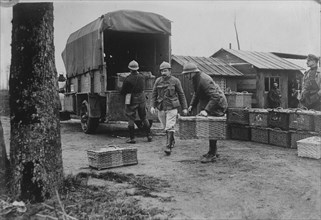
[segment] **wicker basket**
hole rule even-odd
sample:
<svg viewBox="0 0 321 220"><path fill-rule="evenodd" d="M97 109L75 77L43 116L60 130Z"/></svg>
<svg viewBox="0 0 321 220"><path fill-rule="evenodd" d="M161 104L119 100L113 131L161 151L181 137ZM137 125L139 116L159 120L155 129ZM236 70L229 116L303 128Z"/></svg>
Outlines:
<svg viewBox="0 0 321 220"><path fill-rule="evenodd" d="M98 169L98 170L128 165L133 165L138 163L137 156L137 148L121 148L114 146L108 146L107 148L103 148L99 150L87 150L87 154L89 163L89 166Z"/></svg>
<svg viewBox="0 0 321 220"><path fill-rule="evenodd" d="M283 130L276 128L278 129L269 129L269 144L278 146L288 148L290 148L291 144L291 136L289 131L281 131Z"/></svg>
<svg viewBox="0 0 321 220"><path fill-rule="evenodd" d="M314 122L314 131L321 133L321 112L316 112L313 114Z"/></svg>
<svg viewBox="0 0 321 220"><path fill-rule="evenodd" d="M289 127L290 129L301 130L314 131L314 116L313 118L314 111L303 110L301 109L298 109L291 111L289 117Z"/></svg>
<svg viewBox="0 0 321 220"><path fill-rule="evenodd" d="M291 134L291 148L295 148L296 150L297 146L297 141L310 137L315 136L317 136L317 133L316 132L302 131L292 131Z"/></svg>
<svg viewBox="0 0 321 220"><path fill-rule="evenodd" d="M251 127L251 141L256 142L262 143L269 144L269 128L257 127Z"/></svg>
<svg viewBox="0 0 321 220"><path fill-rule="evenodd" d="M194 116L190 116L188 117L179 117L179 134L181 139L217 139L215 140L222 139L226 139L227 128L226 127L226 117L216 117L208 116L210 117Z"/></svg>
<svg viewBox="0 0 321 220"><path fill-rule="evenodd" d="M315 136L298 141L297 143L298 147L298 156L302 157L306 157L310 158L319 159L321 158L321 137Z"/></svg>
<svg viewBox="0 0 321 220"><path fill-rule="evenodd" d="M249 126L237 124L229 124L230 135L230 139L238 140L249 141L251 140L251 128Z"/></svg>
<svg viewBox="0 0 321 220"><path fill-rule="evenodd" d="M228 108L227 115L227 120L228 124L238 124L249 125L249 110L246 108Z"/></svg>
<svg viewBox="0 0 321 220"><path fill-rule="evenodd" d="M268 126L272 128L279 128L283 130L288 130L289 128L289 115L291 111L292 110L282 109L268 109Z"/></svg>
<svg viewBox="0 0 321 220"><path fill-rule="evenodd" d="M269 126L268 125L268 110L264 109L258 109L252 108L254 109L249 109L249 122L250 126L265 127Z"/></svg>
<svg viewBox="0 0 321 220"><path fill-rule="evenodd" d="M225 93L226 99L227 97L228 106L232 108L251 108L252 104L252 93L242 92L233 92L229 93Z"/></svg>

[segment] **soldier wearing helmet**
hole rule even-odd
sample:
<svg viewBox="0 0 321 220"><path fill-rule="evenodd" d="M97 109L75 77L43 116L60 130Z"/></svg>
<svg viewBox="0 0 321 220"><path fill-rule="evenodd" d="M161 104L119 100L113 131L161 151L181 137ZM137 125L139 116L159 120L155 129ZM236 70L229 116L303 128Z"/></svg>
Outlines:
<svg viewBox="0 0 321 220"><path fill-rule="evenodd" d="M319 66L318 68L318 63L319 59L316 55L310 54L307 57L307 65L310 69L304 73L302 87L302 91L301 95L300 104L304 106L309 109L313 109L319 111L321 111L321 71Z"/></svg>
<svg viewBox="0 0 321 220"><path fill-rule="evenodd" d="M151 113L154 114L158 113L158 117L166 133L167 137L167 142L164 150L166 155L170 155L174 146L175 142L174 134L175 132L174 126L175 126L178 113L178 107L181 106L185 115L188 113L187 108L187 103L180 81L175 77L171 75L171 65L167 62L163 62L160 66L161 77L157 78L153 87L151 105Z"/></svg>
<svg viewBox="0 0 321 220"><path fill-rule="evenodd" d="M189 106L188 111L190 111L197 106L198 102L201 110L199 114L201 116L215 116L220 117L224 116L227 108L227 101L225 95L221 89L214 81L210 76L200 71L196 65L196 64L189 62L184 65L182 74L183 74L191 80L193 81L194 93ZM218 156L217 151L217 140L209 140L209 152L201 157L201 162L203 163L214 162Z"/></svg>
<svg viewBox="0 0 321 220"><path fill-rule="evenodd" d="M152 140L149 122L147 118L146 103L146 97L144 91L145 83L145 79L143 75L138 72L139 66L137 62L134 60L129 63L128 67L130 70L130 75L124 80L122 88L120 92L123 95L131 94L130 99L130 104L125 104L125 113L128 119L128 129L130 138L125 142L133 144L136 143L134 131L135 126L136 112L138 112L138 115L142 123L147 136L147 139L150 143Z"/></svg>

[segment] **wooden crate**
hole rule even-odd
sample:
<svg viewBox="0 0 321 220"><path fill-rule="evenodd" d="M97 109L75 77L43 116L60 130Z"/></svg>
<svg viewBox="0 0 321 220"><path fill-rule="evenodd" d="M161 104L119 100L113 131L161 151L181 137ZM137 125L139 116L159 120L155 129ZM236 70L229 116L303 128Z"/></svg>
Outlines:
<svg viewBox="0 0 321 220"><path fill-rule="evenodd" d="M291 146L291 135L289 131L284 131L280 129L269 129L269 144L278 146L288 148L292 147Z"/></svg>
<svg viewBox="0 0 321 220"><path fill-rule="evenodd" d="M293 148L297 149L297 141L304 139L309 137L316 136L319 134L315 132L305 131L301 131L295 130L297 131L291 131L291 148Z"/></svg>
<svg viewBox="0 0 321 220"><path fill-rule="evenodd" d="M249 124L250 126L259 127L268 127L268 110L264 109L254 108L250 109L249 110Z"/></svg>
<svg viewBox="0 0 321 220"><path fill-rule="evenodd" d="M237 124L229 124L229 128L230 136L229 134L230 139L237 140L250 141L251 139L251 128L249 126Z"/></svg>
<svg viewBox="0 0 321 220"><path fill-rule="evenodd" d="M290 129L299 130L314 131L314 119L313 114L314 116L315 111L304 110L300 109L296 109L296 110L291 111L289 117L289 127Z"/></svg>
<svg viewBox="0 0 321 220"><path fill-rule="evenodd" d="M98 169L98 170L128 165L133 165L138 163L137 156L137 148L122 148L115 146L107 146L106 148L102 148L99 150L87 150L87 154L88 158L89 166Z"/></svg>
<svg viewBox="0 0 321 220"><path fill-rule="evenodd" d="M297 141L298 149L298 156L302 157L306 157L310 158L319 159L321 158L321 137L317 136L313 136L299 141Z"/></svg>
<svg viewBox="0 0 321 220"><path fill-rule="evenodd" d="M268 126L272 128L279 128L283 130L289 130L289 117L291 110L283 109L268 109Z"/></svg>
<svg viewBox="0 0 321 220"><path fill-rule="evenodd" d="M227 130L226 123L226 117L216 117L210 116L206 117L198 116L190 116L186 117L181 117L177 120L179 120L179 130L180 138L183 139L216 139L214 140L222 139L226 139Z"/></svg>
<svg viewBox="0 0 321 220"><path fill-rule="evenodd" d="M259 127L251 127L251 141L256 142L262 143L269 144L269 128Z"/></svg>
<svg viewBox="0 0 321 220"><path fill-rule="evenodd" d="M227 97L228 107L233 108L251 108L252 104L252 93L242 92L232 92L228 93L225 93L226 99Z"/></svg>
<svg viewBox="0 0 321 220"><path fill-rule="evenodd" d="M249 110L246 108L228 108L227 113L227 120L228 124L236 124L249 125Z"/></svg>

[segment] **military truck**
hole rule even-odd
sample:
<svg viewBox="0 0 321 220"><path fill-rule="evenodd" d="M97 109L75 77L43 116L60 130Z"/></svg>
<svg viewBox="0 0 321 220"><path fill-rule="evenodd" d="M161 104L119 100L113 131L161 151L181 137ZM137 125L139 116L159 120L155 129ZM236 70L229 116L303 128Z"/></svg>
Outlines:
<svg viewBox="0 0 321 220"><path fill-rule="evenodd" d="M164 61L170 62L171 52L171 21L162 16L154 13L130 10L119 10L105 14L71 34L68 39L64 50L62 56L66 70L66 85L64 101L64 111L80 116L81 126L84 133L94 133L99 123L113 121L126 121L124 98L119 92L120 77L122 73L129 72L128 65L131 60L136 60L139 64L139 72L144 73L148 73L152 76L159 77L159 65ZM147 90L145 91L147 99L147 105L150 106L152 87L151 79L146 77L146 82ZM147 113L150 120L157 120L156 116Z"/></svg>

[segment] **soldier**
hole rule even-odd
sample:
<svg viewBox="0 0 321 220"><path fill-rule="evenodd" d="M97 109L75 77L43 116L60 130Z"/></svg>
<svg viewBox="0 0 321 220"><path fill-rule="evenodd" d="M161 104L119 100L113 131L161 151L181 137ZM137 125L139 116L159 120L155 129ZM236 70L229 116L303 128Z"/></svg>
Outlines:
<svg viewBox="0 0 321 220"><path fill-rule="evenodd" d="M276 82L274 82L272 86L272 87L268 93L267 99L268 103L268 108L276 108L281 106L281 96L282 98L280 90L278 88L278 83Z"/></svg>
<svg viewBox="0 0 321 220"><path fill-rule="evenodd" d="M199 102L201 110L199 114L201 116L215 116L220 117L224 116L227 108L227 100L223 92L210 76L200 71L196 65L196 64L189 62L184 65L182 74L189 78L188 79L193 81L194 94L192 98L189 106L188 111L190 111L197 106L198 102ZM217 140L209 140L209 149L208 153L202 156L201 161L203 163L214 162L218 156L217 151Z"/></svg>
<svg viewBox="0 0 321 220"><path fill-rule="evenodd" d="M122 95L126 95L126 99L128 99L129 103L125 103L125 113L128 118L128 123L129 139L125 142L133 144L136 143L134 131L135 127L136 112L137 110L140 120L142 121L143 127L146 133L148 142L152 142L152 139L149 122L147 118L146 97L144 92L145 80L144 76L138 72L139 66L137 62L134 60L129 63L128 67L130 70L130 75L124 80L122 88L120 92Z"/></svg>
<svg viewBox="0 0 321 220"><path fill-rule="evenodd" d="M175 126L178 113L178 107L182 106L184 116L188 113L187 110L187 103L180 81L175 77L171 75L171 67L169 63L163 62L160 66L161 77L157 78L153 87L151 105L151 113L155 115L158 110L158 117L165 131L167 136L167 140L166 145L164 150L167 155L170 155L175 143L174 133L175 131L174 126Z"/></svg>
<svg viewBox="0 0 321 220"><path fill-rule="evenodd" d="M316 110L321 111L321 71L318 65L319 58L313 54L309 54L307 57L307 65L310 69L304 73L303 81L302 86L302 90L300 102L303 106L309 109L313 109Z"/></svg>

